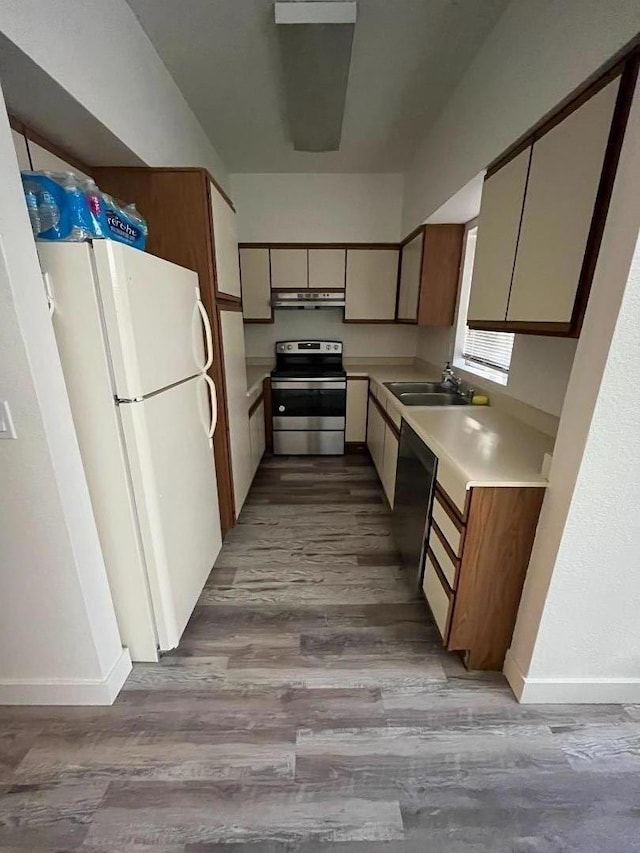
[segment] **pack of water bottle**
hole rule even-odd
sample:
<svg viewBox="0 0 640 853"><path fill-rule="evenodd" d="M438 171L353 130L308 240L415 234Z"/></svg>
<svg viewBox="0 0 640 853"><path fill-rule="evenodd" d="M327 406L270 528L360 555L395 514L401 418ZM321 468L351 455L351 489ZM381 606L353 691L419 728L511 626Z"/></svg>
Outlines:
<svg viewBox="0 0 640 853"><path fill-rule="evenodd" d="M148 231L146 223L133 204L124 206L99 189L92 179L79 176L72 172L23 171L22 176L23 187L33 233L37 240L79 242L94 239L111 239L144 250Z"/></svg>

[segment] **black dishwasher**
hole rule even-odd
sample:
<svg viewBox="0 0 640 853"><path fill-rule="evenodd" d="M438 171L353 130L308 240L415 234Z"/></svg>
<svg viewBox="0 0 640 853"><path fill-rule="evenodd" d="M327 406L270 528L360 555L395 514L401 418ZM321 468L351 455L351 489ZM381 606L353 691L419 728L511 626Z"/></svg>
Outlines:
<svg viewBox="0 0 640 853"><path fill-rule="evenodd" d="M394 538L404 565L415 579L417 586L421 587L424 562L423 548L429 535L438 459L407 423L403 419L401 429L397 466L394 506L392 520Z"/></svg>

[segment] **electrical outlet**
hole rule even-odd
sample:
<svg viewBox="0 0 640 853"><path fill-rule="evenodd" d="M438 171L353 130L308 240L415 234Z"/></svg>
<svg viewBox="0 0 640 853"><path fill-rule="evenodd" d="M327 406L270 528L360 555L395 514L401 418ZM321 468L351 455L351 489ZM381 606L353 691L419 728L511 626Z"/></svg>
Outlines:
<svg viewBox="0 0 640 853"><path fill-rule="evenodd" d="M16 439L17 435L15 429L9 406L8 401L0 401L0 439Z"/></svg>

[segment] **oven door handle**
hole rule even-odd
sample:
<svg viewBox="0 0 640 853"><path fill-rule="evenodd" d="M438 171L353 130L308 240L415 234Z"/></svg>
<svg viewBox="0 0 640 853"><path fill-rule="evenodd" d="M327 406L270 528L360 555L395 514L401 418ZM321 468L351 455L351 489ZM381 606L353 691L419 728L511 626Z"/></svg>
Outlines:
<svg viewBox="0 0 640 853"><path fill-rule="evenodd" d="M330 380L316 379L312 380L304 379L289 379L285 380L271 380L271 388L274 390L346 390L346 380Z"/></svg>

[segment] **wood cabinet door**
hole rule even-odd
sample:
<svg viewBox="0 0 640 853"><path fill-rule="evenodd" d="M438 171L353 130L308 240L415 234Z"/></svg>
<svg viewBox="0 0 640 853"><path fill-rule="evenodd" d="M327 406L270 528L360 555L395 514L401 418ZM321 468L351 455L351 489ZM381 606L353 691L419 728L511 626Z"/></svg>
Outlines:
<svg viewBox="0 0 640 853"><path fill-rule="evenodd" d="M239 252L243 311L244 320L256 320L271 321L273 316L270 302L271 292L269 250L265 248L242 248Z"/></svg>
<svg viewBox="0 0 640 853"><path fill-rule="evenodd" d="M271 290L288 289L294 289L299 290L308 288L308 273L307 248L287 249L271 248L270 252L271 260Z"/></svg>
<svg viewBox="0 0 640 853"><path fill-rule="evenodd" d="M399 251L395 249L348 249L346 257L346 295L345 320L358 321L393 321L395 316Z"/></svg>
<svg viewBox="0 0 640 853"><path fill-rule="evenodd" d="M400 273L397 319L405 321L417 321L424 239L424 232L422 231L402 247Z"/></svg>
<svg viewBox="0 0 640 853"><path fill-rule="evenodd" d="M620 82L619 78L611 82L534 143L507 315L507 321L569 323L571 319L606 150L614 108Z"/></svg>
<svg viewBox="0 0 640 853"><path fill-rule="evenodd" d="M368 379L347 379L346 416L345 442L364 442L366 438L367 426Z"/></svg>
<svg viewBox="0 0 640 853"><path fill-rule="evenodd" d="M345 289L345 276L346 254L345 249L319 249L308 249L308 287L322 290Z"/></svg>
<svg viewBox="0 0 640 853"><path fill-rule="evenodd" d="M218 294L241 298L240 276L235 212L214 185L210 183L211 210L216 269L216 290Z"/></svg>
<svg viewBox="0 0 640 853"><path fill-rule="evenodd" d="M473 326L474 321L504 321L506 317L521 216L523 208L531 150L530 146L495 173L485 180L483 188L476 249L468 312L468 325Z"/></svg>
<svg viewBox="0 0 640 853"><path fill-rule="evenodd" d="M419 297L418 324L422 326L453 326L455 312L464 239L464 224L437 224L425 226L423 258Z"/></svg>
<svg viewBox="0 0 640 853"><path fill-rule="evenodd" d="M394 499L397 464L399 442L391 428L385 423L384 430L383 460L382 464L381 479L383 487L391 508L394 506Z"/></svg>

